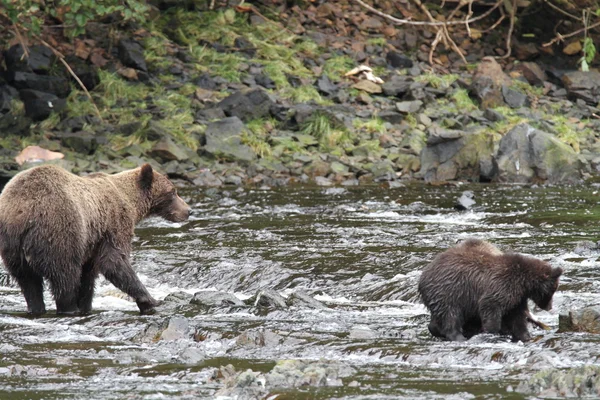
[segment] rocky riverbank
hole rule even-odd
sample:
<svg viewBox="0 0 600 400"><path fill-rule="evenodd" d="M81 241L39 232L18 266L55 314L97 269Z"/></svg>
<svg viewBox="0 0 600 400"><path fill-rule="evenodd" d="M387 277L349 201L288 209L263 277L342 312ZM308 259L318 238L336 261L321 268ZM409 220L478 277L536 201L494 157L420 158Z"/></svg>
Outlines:
<svg viewBox="0 0 600 400"><path fill-rule="evenodd" d="M91 94L91 102L51 49L32 42L26 58L21 45L7 40L0 89L0 162L5 180L37 160L14 160L26 146L33 145L65 155L56 161L78 174L101 170L112 172L149 162L164 172L198 186L245 185L279 185L291 182L313 182L323 185L389 182L391 186L402 180L543 183L573 182L593 177L600 169L598 122L600 83L598 71L559 70L549 65L527 61L535 52L518 51L501 65L485 54L496 51L493 42L470 38L461 44L471 65L458 68L452 53L436 59L444 66L434 70L426 63L428 30L401 29L387 24L381 17L368 15L357 5L341 3L279 9L280 13L263 14L254 8L211 11L170 7L155 12L146 26L126 26L116 30L110 22L89 24L86 35L68 43L53 31L47 32L46 41L65 55L65 60ZM370 71L348 73L360 65L369 65Z"/></svg>

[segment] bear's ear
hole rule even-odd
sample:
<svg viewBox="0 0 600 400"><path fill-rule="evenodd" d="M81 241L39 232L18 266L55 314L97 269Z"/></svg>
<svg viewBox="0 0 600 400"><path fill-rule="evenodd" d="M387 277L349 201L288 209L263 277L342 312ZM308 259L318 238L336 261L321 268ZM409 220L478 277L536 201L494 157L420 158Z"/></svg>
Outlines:
<svg viewBox="0 0 600 400"><path fill-rule="evenodd" d="M141 168L140 172L139 181L140 185L143 190L148 190L151 188L154 176L153 171L153 169L151 165L146 163Z"/></svg>
<svg viewBox="0 0 600 400"><path fill-rule="evenodd" d="M551 274L550 273L551 278L555 279L561 276L563 272L563 269L559 267L555 268L553 268Z"/></svg>

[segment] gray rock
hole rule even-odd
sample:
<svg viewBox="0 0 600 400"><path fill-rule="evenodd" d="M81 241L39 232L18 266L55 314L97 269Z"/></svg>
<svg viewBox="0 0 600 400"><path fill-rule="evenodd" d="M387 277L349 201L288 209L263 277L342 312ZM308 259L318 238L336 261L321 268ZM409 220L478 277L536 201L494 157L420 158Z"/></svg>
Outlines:
<svg viewBox="0 0 600 400"><path fill-rule="evenodd" d="M167 327L161 334L159 339L168 341L182 339L187 338L190 334L190 329L189 322L186 317L178 316L174 316L169 319Z"/></svg>
<svg viewBox="0 0 600 400"><path fill-rule="evenodd" d="M600 306L595 306L591 307L587 307L579 310L572 310L565 314L559 314L559 332L585 332L597 334L600 333Z"/></svg>
<svg viewBox="0 0 600 400"><path fill-rule="evenodd" d="M151 120L148 125L144 133L146 139L150 141L155 141L168 136L168 134L164 128L158 122Z"/></svg>
<svg viewBox="0 0 600 400"><path fill-rule="evenodd" d="M474 195L472 191L464 191L461 195L457 200L456 205L455 203L454 208L460 211L463 211L471 209L476 203L474 199Z"/></svg>
<svg viewBox="0 0 600 400"><path fill-rule="evenodd" d="M71 133L68 132L59 134L60 139L62 145L66 147L71 149L76 152L89 155L94 153L98 147L99 144L97 138L93 133L86 131L80 131Z"/></svg>
<svg viewBox="0 0 600 400"><path fill-rule="evenodd" d="M386 54L386 60L389 66L399 69L407 68L411 68L413 65L413 61L408 57L395 51L391 50Z"/></svg>
<svg viewBox="0 0 600 400"><path fill-rule="evenodd" d="M382 86L383 93L387 96L403 97L404 95L408 93L410 88L411 82L404 79L397 77L395 77L390 80L385 82Z"/></svg>
<svg viewBox="0 0 600 400"><path fill-rule="evenodd" d="M544 71L539 65L534 62L522 62L517 65L517 69L522 73L524 78L532 85L541 87L548 78Z"/></svg>
<svg viewBox="0 0 600 400"><path fill-rule="evenodd" d="M328 96L333 95L339 90L338 85L332 82L326 74L323 74L317 81L317 87L319 91L320 92Z"/></svg>
<svg viewBox="0 0 600 400"><path fill-rule="evenodd" d="M546 369L537 373L527 381L521 382L517 388L517 392L537 396L544 398L563 398L567 397L580 398L598 398L600 395L600 367L595 365L586 365L584 366L566 369Z"/></svg>
<svg viewBox="0 0 600 400"><path fill-rule="evenodd" d="M528 105L529 103L528 97L523 93L506 85L503 85L501 90L503 95L504 100L507 105L512 108L520 108Z"/></svg>
<svg viewBox="0 0 600 400"><path fill-rule="evenodd" d="M398 112L397 112L393 110L385 110L380 112L377 116L382 120L386 122L388 122L392 124L399 124L404 120L404 116Z"/></svg>
<svg viewBox="0 0 600 400"><path fill-rule="evenodd" d="M133 40L129 39L121 39L118 44L118 55L119 59L125 66L133 68L142 71L147 72L147 67L144 55L142 46L137 42Z"/></svg>
<svg viewBox="0 0 600 400"><path fill-rule="evenodd" d="M296 290L287 298L286 303L289 306L293 306L302 308L321 309L327 309L328 307L305 292Z"/></svg>
<svg viewBox="0 0 600 400"><path fill-rule="evenodd" d="M265 398L268 393L275 389L284 389L315 387L334 387L343 385L342 378L347 378L356 373L355 369L345 364L339 362L294 360L280 360L270 372L264 373L247 370L239 373L230 365L221 368L216 376L224 379L224 387L218 391L215 395L243 399L252 399Z"/></svg>
<svg viewBox="0 0 600 400"><path fill-rule="evenodd" d="M215 291L201 291L194 294L194 296L190 302L192 304L210 308L213 307L246 307L245 303L231 293Z"/></svg>
<svg viewBox="0 0 600 400"><path fill-rule="evenodd" d="M332 186L333 184L333 182L329 179L325 177L321 176L316 176L314 179L315 183L319 186Z"/></svg>
<svg viewBox="0 0 600 400"><path fill-rule="evenodd" d="M216 157L220 157L228 159L232 161L250 162L256 159L256 155L250 147L242 143L242 135L246 128L242 121L237 117L229 117L209 124L206 129L205 133L206 143L203 150Z"/></svg>
<svg viewBox="0 0 600 400"><path fill-rule="evenodd" d="M596 105L600 100L600 72L593 70L585 72L581 71L575 71L564 74L562 78L562 81L566 89L570 99L583 99L586 103Z"/></svg>
<svg viewBox="0 0 600 400"><path fill-rule="evenodd" d="M497 111L492 108L486 108L484 112L484 117L487 119L492 122L496 122L506 120L506 117L501 113Z"/></svg>
<svg viewBox="0 0 600 400"><path fill-rule="evenodd" d="M218 187L223 186L223 181L216 176L209 170L201 170L198 176L193 179L193 185L200 187Z"/></svg>
<svg viewBox="0 0 600 400"><path fill-rule="evenodd" d="M274 104L267 93L261 89L254 89L247 92L238 91L223 100L217 104L217 107L221 108L228 117L237 117L245 122L255 119L268 116L270 113L270 109Z"/></svg>
<svg viewBox="0 0 600 400"><path fill-rule="evenodd" d="M390 181L396 179L395 165L390 159L385 159L374 163L370 170L373 175L373 180L376 182L386 181Z"/></svg>
<svg viewBox="0 0 600 400"><path fill-rule="evenodd" d="M521 182L519 183L546 181L554 183L561 182L573 182L580 179L582 163L573 149L560 141L552 135L534 128L527 124L519 124L501 138L496 158L498 165L498 180L502 182Z"/></svg>
<svg viewBox="0 0 600 400"><path fill-rule="evenodd" d="M33 73L16 71L18 72L7 72L6 77L7 81L18 90L26 89L30 89L42 92L53 94L60 98L66 98L71 91L71 87L69 81L65 78L57 76L44 75L40 75Z"/></svg>
<svg viewBox="0 0 600 400"><path fill-rule="evenodd" d="M423 102L419 100L415 100L413 101L408 101L400 102L396 103L396 107L398 111L402 113L409 114L415 113L419 111L423 104Z"/></svg>
<svg viewBox="0 0 600 400"><path fill-rule="evenodd" d="M353 326L350 330L348 335L350 339L374 339L379 336L377 332L373 331L370 327L363 325L359 325L357 326Z"/></svg>
<svg viewBox="0 0 600 400"><path fill-rule="evenodd" d="M23 47L19 44L15 44L8 49L4 54L4 58L7 70L11 71L32 72L42 74L47 74L52 67L56 62L56 58L49 47L41 45L36 45L28 47L29 56L25 57L23 51Z"/></svg>
<svg viewBox="0 0 600 400"><path fill-rule="evenodd" d="M29 89L22 89L19 93L21 99L24 103L25 109L25 114L34 121L41 121L47 118L53 112L61 112L66 106L66 99L61 99L52 94Z"/></svg>
<svg viewBox="0 0 600 400"><path fill-rule="evenodd" d="M16 99L20 95L16 89L9 85L4 84L0 84L0 114L8 113L12 107L12 101Z"/></svg>
<svg viewBox="0 0 600 400"><path fill-rule="evenodd" d="M151 157L159 160L164 162L169 161L183 161L188 159L189 157L185 150L180 146L174 143L169 137L164 137L160 140L154 144L149 153Z"/></svg>
<svg viewBox="0 0 600 400"><path fill-rule="evenodd" d="M272 310L273 309L286 309L287 307L286 300L279 294L274 291L267 289L260 291L254 296L246 300L246 304L251 304L255 306L255 307Z"/></svg>
<svg viewBox="0 0 600 400"><path fill-rule="evenodd" d="M267 347L272 347L280 345L283 341L283 337L280 335L272 331L264 329L247 331L246 331L236 338L236 345L242 347L246 348Z"/></svg>

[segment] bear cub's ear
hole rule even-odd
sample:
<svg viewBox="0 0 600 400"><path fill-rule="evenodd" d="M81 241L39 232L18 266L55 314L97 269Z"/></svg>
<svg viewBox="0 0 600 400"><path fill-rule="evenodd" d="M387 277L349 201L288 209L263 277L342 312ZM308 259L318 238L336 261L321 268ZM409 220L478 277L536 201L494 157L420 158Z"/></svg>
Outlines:
<svg viewBox="0 0 600 400"><path fill-rule="evenodd" d="M147 163L146 162L141 168L139 180L141 188L144 190L148 190L151 188L154 176L153 169L151 165Z"/></svg>
<svg viewBox="0 0 600 400"><path fill-rule="evenodd" d="M555 278L554 279L558 278L562 275L563 271L563 269L559 267L555 268L553 268L551 274L550 273L551 278Z"/></svg>

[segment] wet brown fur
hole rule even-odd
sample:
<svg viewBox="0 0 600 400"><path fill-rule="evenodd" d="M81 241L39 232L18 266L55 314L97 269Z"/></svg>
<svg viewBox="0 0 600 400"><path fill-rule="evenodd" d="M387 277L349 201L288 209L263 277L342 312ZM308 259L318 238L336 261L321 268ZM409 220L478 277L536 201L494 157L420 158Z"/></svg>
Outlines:
<svg viewBox="0 0 600 400"><path fill-rule="evenodd" d="M139 168L112 175L98 173L85 177L76 176L57 166L47 165L33 168L17 174L5 187L0 196L0 253L7 269L19 284L28 304L28 312L37 315L45 313L45 306L42 295L44 279L48 281L55 299L58 313L71 314L90 312L96 276L101 273L114 285L135 299L141 313L152 313L157 302L149 294L132 269L129 258L135 225L147 216L157 215L175 223L187 220L191 208L177 195L175 188L168 178L154 171L148 163Z"/></svg>
<svg viewBox="0 0 600 400"><path fill-rule="evenodd" d="M511 334L514 341L531 339L526 325L528 320L539 326L544 325L533 319L529 311L527 301L531 299L542 309L549 310L552 306L552 297L558 286L559 278L563 271L559 268L552 268L550 264L542 260L514 253L503 252L488 242L475 239L469 239L437 256L424 270L419 280L419 292L424 303L431 312L430 332L435 336L448 340L464 340L480 332Z"/></svg>

